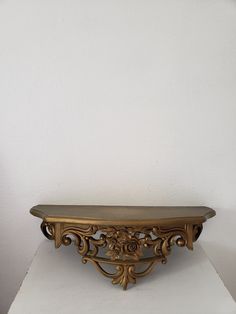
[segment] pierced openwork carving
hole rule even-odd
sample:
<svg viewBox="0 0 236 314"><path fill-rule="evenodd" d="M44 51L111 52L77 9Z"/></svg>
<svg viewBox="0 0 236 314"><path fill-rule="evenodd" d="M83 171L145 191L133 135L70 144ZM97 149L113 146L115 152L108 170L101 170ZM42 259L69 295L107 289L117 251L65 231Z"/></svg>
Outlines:
<svg viewBox="0 0 236 314"><path fill-rule="evenodd" d="M43 220L41 227L42 231L47 238L55 241L55 247L58 248L62 245L69 245L73 242L81 255L83 263L91 262L105 276L111 279L113 284L120 284L125 290L129 283L135 283L138 278L146 275L151 272L155 264L160 263L165 264L173 246L186 247L191 251L193 248L193 244L198 238L202 231L202 224L208 219L215 215L215 211L209 207L201 206L123 206L89 205L42 205L35 206L30 210L31 214Z"/></svg>
<svg viewBox="0 0 236 314"><path fill-rule="evenodd" d="M129 283L135 283L137 278L144 276L151 272L154 265L158 262L165 264L172 247L175 244L180 247L186 246L191 250L193 247L193 242L197 240L202 230L202 224L186 224L175 226L155 226L151 227L133 226L113 226L81 225L62 223L58 222L54 223L43 222L41 228L44 234L50 240L54 239L57 249L61 245L70 245L73 241L82 257L83 264L88 261L92 262L101 273L105 276L112 279L112 284L120 284L125 290ZM107 264L114 266L114 272L107 271L104 266ZM146 268L141 271L137 270L137 264L143 264Z"/></svg>

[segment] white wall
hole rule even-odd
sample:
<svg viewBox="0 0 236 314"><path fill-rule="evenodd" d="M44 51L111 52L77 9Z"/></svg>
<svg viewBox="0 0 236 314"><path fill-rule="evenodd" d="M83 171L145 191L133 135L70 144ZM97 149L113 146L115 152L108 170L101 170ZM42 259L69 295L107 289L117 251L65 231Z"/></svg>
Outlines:
<svg viewBox="0 0 236 314"><path fill-rule="evenodd" d="M202 236L202 243L232 295L236 298L236 277L235 272L236 248L234 231L236 224L236 122L236 2L232 0L113 0L33 1L0 0L0 7L0 251L0 312L5 314L18 289L35 251L42 237L39 228L40 221L28 214L29 208L38 203L172 205L207 205L217 209L217 218L208 222Z"/></svg>

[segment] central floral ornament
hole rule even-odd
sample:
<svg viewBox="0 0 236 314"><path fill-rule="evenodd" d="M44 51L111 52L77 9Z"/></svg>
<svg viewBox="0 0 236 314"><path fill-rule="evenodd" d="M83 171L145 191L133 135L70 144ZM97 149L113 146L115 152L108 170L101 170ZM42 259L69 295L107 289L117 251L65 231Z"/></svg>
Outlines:
<svg viewBox="0 0 236 314"><path fill-rule="evenodd" d="M127 229L123 229L117 230L113 228L109 229L111 230L106 230L107 232L107 240L108 250L105 255L109 256L112 260L134 260L138 261L142 255L142 244L140 240L133 234L132 230Z"/></svg>

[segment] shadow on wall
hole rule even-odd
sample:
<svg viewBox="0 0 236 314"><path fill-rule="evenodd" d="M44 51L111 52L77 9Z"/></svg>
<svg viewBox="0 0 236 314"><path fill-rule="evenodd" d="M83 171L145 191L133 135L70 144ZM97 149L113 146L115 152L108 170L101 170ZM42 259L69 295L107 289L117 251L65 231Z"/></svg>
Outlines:
<svg viewBox="0 0 236 314"><path fill-rule="evenodd" d="M235 273L236 265L236 242L234 241L235 233L236 211L228 208L234 208L234 204L230 204L230 206L221 207L212 206L216 211L216 216L210 221L204 224L204 229L200 238L199 242L205 251L205 252L212 263L216 270L226 287L229 291L236 302L236 271Z"/></svg>
<svg viewBox="0 0 236 314"><path fill-rule="evenodd" d="M210 242L203 240L205 241L201 241L201 244L212 263L223 282L226 287L231 294L235 301L236 301L236 276L235 272L236 268L236 249L233 247L225 246L221 244L214 242ZM229 240L233 241L233 239Z"/></svg>

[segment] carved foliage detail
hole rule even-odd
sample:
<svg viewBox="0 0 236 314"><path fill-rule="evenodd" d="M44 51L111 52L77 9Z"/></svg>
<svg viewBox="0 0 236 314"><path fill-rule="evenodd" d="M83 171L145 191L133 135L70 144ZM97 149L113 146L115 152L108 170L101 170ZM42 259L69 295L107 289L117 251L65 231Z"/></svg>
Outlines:
<svg viewBox="0 0 236 314"><path fill-rule="evenodd" d="M106 233L106 244L108 248L106 255L110 257L112 261L113 260L119 260L117 259L125 260L129 259L138 261L143 254L142 251L142 240L139 239L131 228L120 228L108 227L110 228L105 228L101 230Z"/></svg>
<svg viewBox="0 0 236 314"><path fill-rule="evenodd" d="M191 250L192 244L199 236L202 230L202 225L184 225L172 227L163 227L157 226L151 227L129 226L131 227L117 226L74 225L63 223L49 223L43 222L41 228L45 236L50 240L55 239L56 247L58 247L62 244L69 245L74 242L79 252L83 257L83 262L91 261L103 275L112 279L112 284L119 284L125 289L129 283L135 283L137 278L145 275L149 273L157 261L161 261L162 263L166 263L166 257L170 252L171 246L175 244L181 247L186 245ZM101 264L105 263L115 265L115 273L105 271ZM136 272L135 268L137 263L147 263L146 269L141 272ZM146 258L144 252L146 248L151 253L151 257ZM100 248L105 248L105 256L100 254Z"/></svg>

